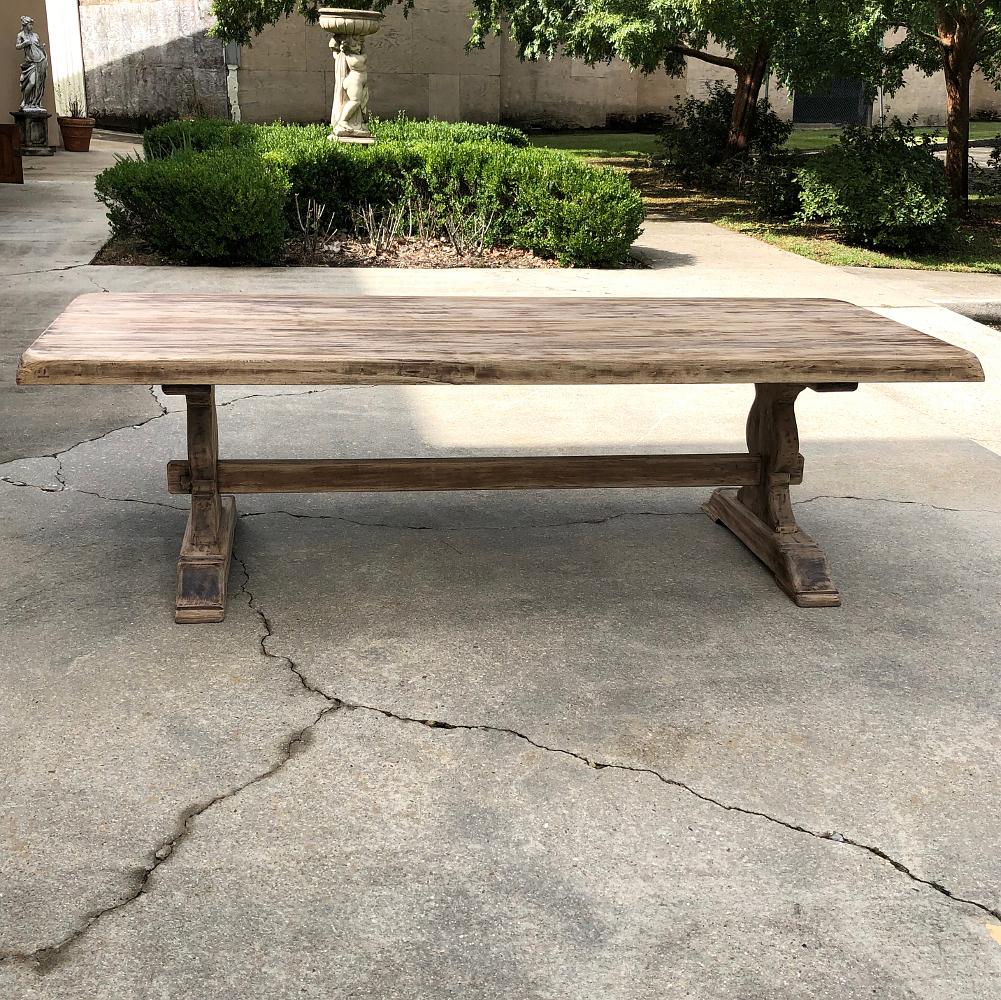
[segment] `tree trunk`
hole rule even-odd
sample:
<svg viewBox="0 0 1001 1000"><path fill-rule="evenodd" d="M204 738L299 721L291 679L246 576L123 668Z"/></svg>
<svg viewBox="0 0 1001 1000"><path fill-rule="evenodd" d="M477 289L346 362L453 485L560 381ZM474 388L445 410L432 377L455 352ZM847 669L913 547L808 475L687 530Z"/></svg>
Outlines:
<svg viewBox="0 0 1001 1000"><path fill-rule="evenodd" d="M943 68L946 82L948 135L945 168L951 192L962 214L966 214L969 207L969 159L971 78L977 61L979 23L956 17L939 7L939 37L943 47Z"/></svg>
<svg viewBox="0 0 1001 1000"><path fill-rule="evenodd" d="M762 40L749 66L742 66L737 69L737 84L728 142L728 155L740 154L745 151L752 136L756 108L762 86L766 78L770 54L770 45Z"/></svg>
<svg viewBox="0 0 1001 1000"><path fill-rule="evenodd" d="M963 214L967 212L969 205L969 150L970 128L970 86L972 73L956 67L956 60L947 54L944 60L947 95L948 131L946 162L946 172L952 194Z"/></svg>

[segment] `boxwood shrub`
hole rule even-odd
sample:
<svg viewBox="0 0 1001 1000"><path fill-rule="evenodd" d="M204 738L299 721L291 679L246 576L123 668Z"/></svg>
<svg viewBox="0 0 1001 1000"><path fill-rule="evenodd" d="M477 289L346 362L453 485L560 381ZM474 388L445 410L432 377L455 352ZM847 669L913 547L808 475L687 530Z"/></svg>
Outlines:
<svg viewBox="0 0 1001 1000"><path fill-rule="evenodd" d="M396 118L380 120L376 119L370 122L370 129L379 140L406 142L449 142L453 143L476 142L497 142L517 147L526 147L530 145L528 136L518 128L496 124L482 124L436 120L418 121L408 118L401 113Z"/></svg>
<svg viewBox="0 0 1001 1000"><path fill-rule="evenodd" d="M203 152L182 152L168 158L156 160L124 158L97 176L96 195L107 207L113 234L139 237L157 252L176 260L193 263L270 263L279 258L287 232L283 209L290 190L286 176L255 155L235 149L213 149Z"/></svg>
<svg viewBox="0 0 1001 1000"><path fill-rule="evenodd" d="M944 168L930 148L930 140L918 137L898 120L884 126L845 128L837 145L815 157L799 173L801 207L798 218L806 222L826 222L848 243L879 248L911 250L940 246L949 239L954 227L954 212Z"/></svg>
<svg viewBox="0 0 1001 1000"><path fill-rule="evenodd" d="M185 151L203 151L214 148L273 146L275 133L284 133L290 141L315 141L327 137L330 128L319 125L302 126L280 123L269 125L258 125L206 118L173 120L150 128L143 135L144 153L149 158L161 158ZM437 142L454 143L477 142L497 142L516 147L529 147L528 136L519 129L495 124L481 124L435 120L421 121L410 119L401 114L391 119L373 119L370 123L371 130L378 140L393 142Z"/></svg>
<svg viewBox="0 0 1001 1000"><path fill-rule="evenodd" d="M259 178L258 199L269 200L270 211L261 214L270 228L284 214L287 223L295 219L294 199L311 199L325 206L339 227L349 226L353 211L365 206L384 208L411 198L440 210L442 218L458 209L490 220L488 244L519 247L569 266L609 266L624 262L645 215L640 194L622 173L589 165L567 153L528 146L523 133L502 127L438 122L413 122L401 117L374 125L380 141L368 146L328 142L326 126L242 125L212 120L168 122L148 130L143 137L147 160L115 165L99 177L98 195L106 203L115 232L131 231L165 254L180 260L276 260L280 255L282 239L253 237L255 246L238 250L238 218L242 219L246 185ZM209 195L212 172L222 204L196 210ZM179 206L187 174L194 192L187 205ZM226 194L227 184L241 192L238 200ZM176 213L184 221L176 225L164 217Z"/></svg>

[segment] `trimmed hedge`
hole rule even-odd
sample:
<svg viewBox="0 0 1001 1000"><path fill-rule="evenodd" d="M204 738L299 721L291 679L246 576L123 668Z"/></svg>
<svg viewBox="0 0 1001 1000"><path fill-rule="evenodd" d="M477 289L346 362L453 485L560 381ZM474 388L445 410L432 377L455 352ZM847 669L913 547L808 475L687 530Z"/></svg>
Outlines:
<svg viewBox="0 0 1001 1000"><path fill-rule="evenodd" d="M174 120L150 128L143 135L144 153L149 158L162 158L179 152L238 147L270 148L275 143L271 137L277 132L285 133L290 140L315 141L327 138L330 128L320 125L296 125L280 123L269 125L258 125L206 118ZM374 137L383 142L496 142L515 147L526 147L530 145L527 135L519 129L495 124L455 123L437 120L419 121L409 119L401 113L395 119L373 119L369 124Z"/></svg>
<svg viewBox="0 0 1001 1000"><path fill-rule="evenodd" d="M481 124L462 122L449 122L433 119L425 121L415 121L400 113L396 118L370 121L370 129L379 141L413 142L450 142L454 143L477 142L497 142L516 147L527 148L530 144L527 134L517 128L495 124Z"/></svg>
<svg viewBox="0 0 1001 1000"><path fill-rule="evenodd" d="M135 232L159 251L181 260L237 259L275 260L280 254L280 240L249 235L258 245L236 253L236 219L243 211L224 190L227 184L246 183L251 162L262 179L260 197L271 200L268 226L276 216L294 222L294 197L323 204L338 228L350 227L353 211L365 206L388 210L402 202L420 205L438 225L458 214L482 220L487 244L519 247L569 266L607 266L625 262L645 215L640 194L621 172L590 166L567 152L529 147L523 133L497 126L408 121L402 117L374 125L381 141L369 146L328 142L325 126L243 125L211 120L169 122L146 131L143 142L148 160L116 165L99 177L98 196L107 205L114 232ZM235 206L193 210L176 204L189 172L198 205L208 193L206 173L220 172L218 198ZM189 232L190 246L162 218L176 211L183 215L185 231L201 222L204 233ZM228 159L235 165L230 171L221 167Z"/></svg>
<svg viewBox="0 0 1001 1000"><path fill-rule="evenodd" d="M212 149L237 147L251 144L253 136L253 127L232 122L225 119L207 119L175 119L150 128L143 133L143 144L144 154L147 159L160 159L184 152L202 152Z"/></svg>
<svg viewBox="0 0 1001 1000"><path fill-rule="evenodd" d="M911 250L941 246L953 235L955 210L943 166L930 149L930 140L916 138L910 129L897 120L889 125L845 128L837 145L811 159L810 164L799 171L801 209L797 219L806 222L827 223L848 243L879 248Z"/></svg>
<svg viewBox="0 0 1001 1000"><path fill-rule="evenodd" d="M183 152L159 161L124 158L97 176L96 195L107 207L113 233L138 237L167 257L191 263L269 263L279 258L287 232L283 209L289 193L288 178L253 154L233 149L214 149L204 152Z"/></svg>

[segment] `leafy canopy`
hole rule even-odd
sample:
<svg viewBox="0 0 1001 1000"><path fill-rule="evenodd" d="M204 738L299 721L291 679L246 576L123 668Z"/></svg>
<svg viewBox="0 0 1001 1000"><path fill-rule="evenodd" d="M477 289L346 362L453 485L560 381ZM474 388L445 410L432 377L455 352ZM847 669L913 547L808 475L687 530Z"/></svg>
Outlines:
<svg viewBox="0 0 1001 1000"><path fill-rule="evenodd" d="M967 47L973 59L970 70L979 69L994 85L1001 85L1001 4L987 0L879 0L871 5L878 7L884 28L902 30L903 36L890 44L886 57L887 83L892 87L900 87L904 72L913 65L930 75L942 69L944 53L960 43Z"/></svg>
<svg viewBox="0 0 1001 1000"><path fill-rule="evenodd" d="M784 84L805 87L819 86L838 75L851 73L871 80L877 78L880 59L880 15L871 4L850 0L473 0L472 46L482 46L489 35L500 33L504 19L523 59L550 58L559 52L592 64L618 57L647 74L662 66L669 74L682 74L686 57L694 57L738 70L750 66L764 49L770 54L773 69ZM711 38L727 52L723 57L707 50Z"/></svg>
<svg viewBox="0 0 1001 1000"><path fill-rule="evenodd" d="M321 4L320 0L213 0L210 11L217 21L210 32L223 41L250 45L253 36L259 34L268 26L296 13L302 16L310 23L317 23L320 5L352 9L383 11L394 3L401 3L406 11L413 8L414 0L331 0L326 4Z"/></svg>

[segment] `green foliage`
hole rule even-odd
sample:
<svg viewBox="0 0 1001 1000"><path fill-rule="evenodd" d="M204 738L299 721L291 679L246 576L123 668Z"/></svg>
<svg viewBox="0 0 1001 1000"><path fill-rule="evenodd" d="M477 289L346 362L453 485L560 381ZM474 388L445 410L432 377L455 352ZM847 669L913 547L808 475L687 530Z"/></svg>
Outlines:
<svg viewBox="0 0 1001 1000"><path fill-rule="evenodd" d="M719 81L707 88L707 99L688 97L677 104L659 138L663 160L672 173L688 183L710 190L725 190L734 186L749 164L770 158L785 144L792 132L792 124L782 120L762 100L756 107L755 128L747 149L735 159L729 155L728 139L735 98L734 91Z"/></svg>
<svg viewBox="0 0 1001 1000"><path fill-rule="evenodd" d="M544 257L553 257L565 266L605 266L627 260L630 246L639 235L644 213L642 198L622 173L611 169L596 169L565 153L536 149L516 157L513 173L518 197L519 219L513 243Z"/></svg>
<svg viewBox="0 0 1001 1000"><path fill-rule="evenodd" d="M384 208L408 199L429 207L435 219L453 216L457 206L468 215L492 220L486 243L516 246L559 261L563 266L605 266L623 262L639 232L644 213L641 197L622 173L591 167L570 155L551 150L515 147L501 143L473 142L403 143L380 142L369 147L329 143L267 152L264 159L283 168L293 191L327 206L340 226L347 226L353 209L365 205Z"/></svg>
<svg viewBox="0 0 1001 1000"><path fill-rule="evenodd" d="M231 149L213 149L203 152L181 151L167 158L148 160L124 158L97 176L96 195L106 205L113 232L117 235L136 236L167 257L190 263L270 263L279 258L286 232L283 210L289 191L287 179L252 154Z"/></svg>
<svg viewBox="0 0 1001 1000"><path fill-rule="evenodd" d="M886 126L845 128L838 145L812 159L798 174L802 188L800 221L826 223L849 244L890 249L918 249L942 246L953 231L954 211L943 166L931 152L927 138L915 143L913 132L897 120Z"/></svg>
<svg viewBox="0 0 1001 1000"><path fill-rule="evenodd" d="M685 58L703 58L736 69L750 66L762 50L770 54L772 66L784 84L802 89L822 86L838 75L862 76L868 80L878 75L881 35L877 10L855 0L700 0L473 0L472 46L482 46L491 34L499 34L506 23L523 59L549 58L560 52L594 65L617 57L648 74L661 67L675 76L684 72ZM706 51L711 39L726 50L726 57Z"/></svg>
<svg viewBox="0 0 1001 1000"><path fill-rule="evenodd" d="M148 129L143 134L144 155L149 159L160 159L185 151L201 152L209 149L238 147L250 143L251 127L234 123L228 120L203 118L172 120Z"/></svg>
<svg viewBox="0 0 1001 1000"><path fill-rule="evenodd" d="M793 219L801 210L802 185L800 174L801 157L781 151L765 161L755 164L747 179L746 190L760 218L777 221Z"/></svg>
<svg viewBox="0 0 1001 1000"><path fill-rule="evenodd" d="M477 141L500 142L513 146L524 147L529 145L528 135L516 128L495 124L480 124L464 122L448 122L435 119L419 121L408 118L402 111L393 119L372 119L369 123L370 129L377 139L384 141L409 142L470 142Z"/></svg>
<svg viewBox="0 0 1001 1000"><path fill-rule="evenodd" d="M1001 6L989 0L870 0L870 4L879 11L881 28L902 32L886 52L884 86L891 90L901 87L906 69L914 65L930 76L942 70L944 54L964 50L964 58L971 54L969 69L979 69L992 83L1001 84Z"/></svg>
<svg viewBox="0 0 1001 1000"><path fill-rule="evenodd" d="M337 228L350 229L360 209L379 213L404 204L420 206L423 226L439 236L453 234L461 219L474 220L487 245L517 246L569 266L610 266L625 261L645 215L641 197L622 173L593 167L570 154L527 146L527 138L519 130L459 123L409 121L402 117L374 124L381 141L369 146L328 142L326 126L238 125L218 120L171 122L148 130L143 139L150 162L113 167L99 178L99 195L108 204L116 231L135 233L163 252L180 259L195 259L181 251L173 233L161 234L162 214L175 211L176 197L171 193L159 208L159 192L168 176L183 187L182 176L188 173L197 188L204 172L191 167L204 161L216 168L230 157L235 164L256 163L259 175L281 184L278 209L294 227L296 195L301 205L314 201ZM216 227L226 212L217 207L203 213L206 228ZM201 242L195 241L196 254L206 257ZM182 216L200 217L184 208Z"/></svg>
<svg viewBox="0 0 1001 1000"><path fill-rule="evenodd" d="M250 46L253 36L260 34L266 27L294 14L302 15L310 24L319 21L320 0L212 0L211 13L217 21L210 32L225 42L233 42ZM333 0L327 5L349 9L383 11L394 3L402 3L405 13L413 8L414 0Z"/></svg>

